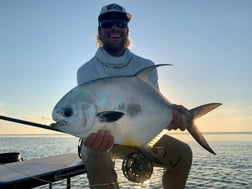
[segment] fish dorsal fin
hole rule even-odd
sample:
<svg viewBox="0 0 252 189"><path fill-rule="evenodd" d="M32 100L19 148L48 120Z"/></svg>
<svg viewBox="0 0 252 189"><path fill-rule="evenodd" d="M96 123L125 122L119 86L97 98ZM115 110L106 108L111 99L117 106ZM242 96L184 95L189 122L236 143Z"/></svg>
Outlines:
<svg viewBox="0 0 252 189"><path fill-rule="evenodd" d="M146 67L141 70L135 74L135 76L144 81L148 83L150 83L149 78L150 73L155 69L160 66L172 66L172 64L156 64L158 65L154 65Z"/></svg>
<svg viewBox="0 0 252 189"><path fill-rule="evenodd" d="M124 114L123 112L115 111L103 111L105 112L100 112L95 115L99 118L99 120L102 122L114 122L120 119Z"/></svg>

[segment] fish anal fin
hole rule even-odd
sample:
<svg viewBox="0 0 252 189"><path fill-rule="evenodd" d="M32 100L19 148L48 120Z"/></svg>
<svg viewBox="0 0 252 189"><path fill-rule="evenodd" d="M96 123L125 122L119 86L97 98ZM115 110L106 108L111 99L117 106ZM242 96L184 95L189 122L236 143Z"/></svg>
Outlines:
<svg viewBox="0 0 252 189"><path fill-rule="evenodd" d="M123 112L115 111L106 111L102 112L97 113L97 115L96 115L102 123L103 122L114 122L120 119L124 114Z"/></svg>

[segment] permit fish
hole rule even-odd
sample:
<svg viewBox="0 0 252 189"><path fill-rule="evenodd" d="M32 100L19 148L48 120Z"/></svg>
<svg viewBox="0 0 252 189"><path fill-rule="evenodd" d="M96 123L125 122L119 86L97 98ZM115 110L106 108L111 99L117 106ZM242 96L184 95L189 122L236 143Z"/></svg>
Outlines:
<svg viewBox="0 0 252 189"><path fill-rule="evenodd" d="M79 85L68 92L55 106L52 113L52 119L56 122L53 126L62 131L80 138L86 138L90 133L95 132L101 129L109 130L114 137L114 143L134 147L142 147L146 145L166 129L168 125L172 122L173 108L173 104L168 101L159 91L151 86L149 76L153 70L160 66L164 66L169 64L159 64L144 68L134 75L126 76L107 77L90 81ZM190 110L190 116L181 115L186 124L186 128L189 132L200 145L208 151L215 154L203 136L194 123L194 119L202 116L212 110L221 105L221 103L209 103Z"/></svg>

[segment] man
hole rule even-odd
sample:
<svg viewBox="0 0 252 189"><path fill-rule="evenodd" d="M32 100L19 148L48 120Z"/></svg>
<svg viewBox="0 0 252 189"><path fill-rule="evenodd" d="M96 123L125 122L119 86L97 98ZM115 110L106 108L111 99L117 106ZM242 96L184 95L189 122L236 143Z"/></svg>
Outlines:
<svg viewBox="0 0 252 189"><path fill-rule="evenodd" d="M98 20L98 28L97 43L99 47L94 57L79 68L77 75L78 84L90 81L94 79L112 76L133 75L143 68L154 64L153 62L138 56L130 52L128 48L130 44L128 23L131 19L131 15L122 7L116 4L110 4L102 8ZM100 188L104 189L113 188L119 188L117 181L117 176L114 170L114 164L112 157L115 153L120 157L122 157L130 151L127 148L119 145L113 145L114 139L112 135L107 130L101 130L96 133L90 134L86 139L82 141L83 145L81 151L83 160L85 161L90 188ZM158 159L164 165L164 172L162 180L164 188L175 189L179 189L184 188L190 170L192 159L192 153L190 147L186 144L167 135L164 135L154 146L151 155ZM178 129L185 130L185 125L181 115L183 114L188 115L189 112L182 106L174 105L173 122L166 129ZM150 81L152 82L152 86L158 90L158 78L156 70L150 75ZM164 149L160 151L157 149Z"/></svg>

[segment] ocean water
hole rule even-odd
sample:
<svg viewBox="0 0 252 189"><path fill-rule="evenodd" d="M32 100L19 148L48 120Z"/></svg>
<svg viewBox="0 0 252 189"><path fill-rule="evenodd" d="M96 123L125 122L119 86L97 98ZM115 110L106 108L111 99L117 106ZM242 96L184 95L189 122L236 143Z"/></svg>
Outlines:
<svg viewBox="0 0 252 189"><path fill-rule="evenodd" d="M189 177L187 182L186 189L252 189L252 133L206 133L204 135L210 145L218 155L212 155L199 146L192 138L189 134L185 133L181 134L173 133L171 135L187 143L191 146L193 153L193 162ZM73 152L77 152L78 139L67 135L0 135L0 153L7 152L21 152L22 156L25 160ZM121 166L122 160L116 160L116 167L120 188L129 189L155 189L162 188L161 181L163 168L155 168L151 179L142 184L136 184L129 181L124 177L121 171ZM88 188L88 182L85 174L72 178L72 188ZM66 181L58 181L53 184L53 188L66 188ZM45 185L37 188L49 188Z"/></svg>

